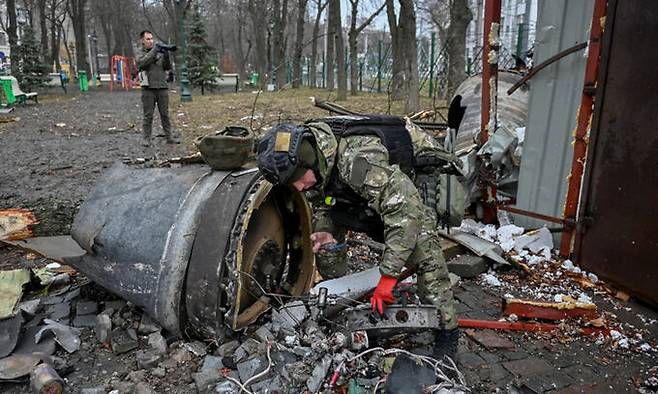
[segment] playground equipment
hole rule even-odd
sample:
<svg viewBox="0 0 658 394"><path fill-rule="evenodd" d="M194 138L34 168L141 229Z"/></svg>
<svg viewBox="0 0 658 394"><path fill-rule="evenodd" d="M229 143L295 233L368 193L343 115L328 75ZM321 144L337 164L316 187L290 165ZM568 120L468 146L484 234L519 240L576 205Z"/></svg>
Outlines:
<svg viewBox="0 0 658 394"><path fill-rule="evenodd" d="M137 67L134 59L135 58L117 55L111 57L110 78L110 91L113 91L115 83L120 85L124 90L128 90L136 86L139 86L136 76L137 76Z"/></svg>

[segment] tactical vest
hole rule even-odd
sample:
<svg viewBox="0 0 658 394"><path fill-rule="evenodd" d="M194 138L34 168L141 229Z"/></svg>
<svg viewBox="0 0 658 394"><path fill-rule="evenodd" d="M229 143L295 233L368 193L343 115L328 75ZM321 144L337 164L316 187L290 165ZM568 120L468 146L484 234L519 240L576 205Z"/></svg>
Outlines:
<svg viewBox="0 0 658 394"><path fill-rule="evenodd" d="M344 137L359 135L368 136L377 136L386 148L389 154L389 164L399 166L401 171L413 179L415 162L412 141L403 119L395 116L377 115L370 115L366 116L339 116L316 119L312 122L323 122L329 125L338 141ZM366 233L376 241L383 242L384 225L380 216L368 206L368 201L356 193L351 187L340 180L336 166L334 166L324 191L325 195L325 202L331 205L329 213L334 222L352 230Z"/></svg>

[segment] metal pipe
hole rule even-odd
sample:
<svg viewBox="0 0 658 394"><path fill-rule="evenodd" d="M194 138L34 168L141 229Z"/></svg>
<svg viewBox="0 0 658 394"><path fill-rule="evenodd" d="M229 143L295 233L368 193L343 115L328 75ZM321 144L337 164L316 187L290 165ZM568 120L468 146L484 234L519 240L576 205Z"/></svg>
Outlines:
<svg viewBox="0 0 658 394"><path fill-rule="evenodd" d="M534 66L526 75L517 82L509 89L507 91L507 95L510 95L526 82L530 79L536 74L544 68L562 58L570 54L578 51L587 47L587 43L580 43L562 51L552 56L543 62L538 65Z"/></svg>
<svg viewBox="0 0 658 394"><path fill-rule="evenodd" d="M575 223L577 216L579 198L587 149L587 139L593 107L594 99L591 88L596 86L603 30L601 21L606 15L607 0L596 0L592 18L589 41L588 56L585 72L583 91L578 112L577 124L574 137L574 150L571 167L571 173L568 178L568 188L563 217L568 221ZM560 255L567 257L571 252L574 235L576 231L576 225L566 226L562 236L560 248Z"/></svg>

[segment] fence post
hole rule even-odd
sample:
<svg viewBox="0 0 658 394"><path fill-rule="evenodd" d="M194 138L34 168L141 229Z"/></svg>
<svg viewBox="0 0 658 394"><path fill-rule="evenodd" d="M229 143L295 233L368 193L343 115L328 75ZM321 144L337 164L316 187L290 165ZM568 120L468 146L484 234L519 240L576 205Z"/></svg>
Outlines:
<svg viewBox="0 0 658 394"><path fill-rule="evenodd" d="M435 46L435 32L431 32L430 55L430 62L429 85L429 98L433 97L434 69Z"/></svg>
<svg viewBox="0 0 658 394"><path fill-rule="evenodd" d="M326 88L326 60L325 56L326 54L324 50L322 53L322 88Z"/></svg>
<svg viewBox="0 0 658 394"><path fill-rule="evenodd" d="M378 56L377 77L377 92L381 94L381 89L382 69L382 65L383 61L382 56L382 40L380 39L378 43Z"/></svg>

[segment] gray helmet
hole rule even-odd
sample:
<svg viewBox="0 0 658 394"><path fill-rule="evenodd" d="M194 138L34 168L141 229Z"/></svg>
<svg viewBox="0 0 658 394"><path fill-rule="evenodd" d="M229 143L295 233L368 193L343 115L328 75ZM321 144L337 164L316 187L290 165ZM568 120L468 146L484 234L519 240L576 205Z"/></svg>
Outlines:
<svg viewBox="0 0 658 394"><path fill-rule="evenodd" d="M311 142L314 138L308 127L289 124L280 124L271 129L260 141L257 148L257 163L260 171L267 180L273 184L290 184L300 177L308 169L316 170L317 164L317 155Z"/></svg>

